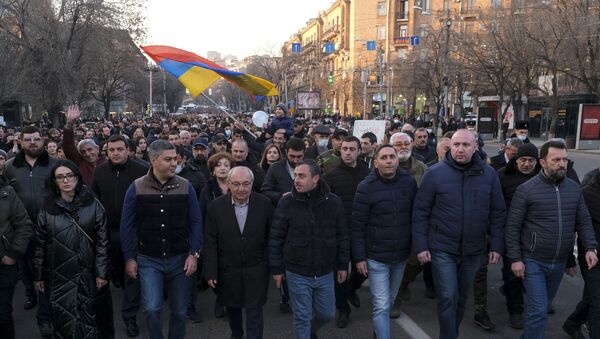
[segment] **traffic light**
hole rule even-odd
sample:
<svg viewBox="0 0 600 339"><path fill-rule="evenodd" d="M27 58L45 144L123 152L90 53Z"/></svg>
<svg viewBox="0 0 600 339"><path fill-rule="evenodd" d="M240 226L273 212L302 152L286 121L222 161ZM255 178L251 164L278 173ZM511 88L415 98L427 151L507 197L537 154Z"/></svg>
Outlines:
<svg viewBox="0 0 600 339"><path fill-rule="evenodd" d="M333 72L330 71L328 75L328 76L327 80L329 84L332 84L334 80L333 79Z"/></svg>

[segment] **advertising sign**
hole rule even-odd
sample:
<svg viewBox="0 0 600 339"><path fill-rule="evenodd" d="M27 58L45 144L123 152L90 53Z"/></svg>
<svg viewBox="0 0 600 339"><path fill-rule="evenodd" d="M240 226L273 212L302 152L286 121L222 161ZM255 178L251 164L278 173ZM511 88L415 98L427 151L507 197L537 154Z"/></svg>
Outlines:
<svg viewBox="0 0 600 339"><path fill-rule="evenodd" d="M576 143L576 149L600 149L600 105L588 104L580 104L580 107L578 121L578 127Z"/></svg>
<svg viewBox="0 0 600 339"><path fill-rule="evenodd" d="M314 91L310 92L306 91L307 92L297 92L297 109L320 109L320 92L316 92Z"/></svg>

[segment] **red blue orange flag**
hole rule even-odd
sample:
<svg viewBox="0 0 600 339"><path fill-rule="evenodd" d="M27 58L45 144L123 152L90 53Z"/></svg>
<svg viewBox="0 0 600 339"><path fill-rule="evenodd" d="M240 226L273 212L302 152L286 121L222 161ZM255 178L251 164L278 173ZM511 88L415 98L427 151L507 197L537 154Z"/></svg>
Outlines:
<svg viewBox="0 0 600 339"><path fill-rule="evenodd" d="M153 45L155 46L141 46L141 49L154 61L161 67L174 76L189 90L194 97L197 96L219 79L223 78L235 84L241 88L254 95L265 96L272 96L279 95L279 92L274 84L266 80L259 77L229 70L209 60L187 51L168 46Z"/></svg>

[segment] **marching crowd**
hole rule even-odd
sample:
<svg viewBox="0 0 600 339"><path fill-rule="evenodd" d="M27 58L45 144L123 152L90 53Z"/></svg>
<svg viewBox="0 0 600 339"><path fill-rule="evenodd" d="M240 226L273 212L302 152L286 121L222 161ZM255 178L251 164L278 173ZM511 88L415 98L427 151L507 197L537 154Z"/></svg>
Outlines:
<svg viewBox="0 0 600 339"><path fill-rule="evenodd" d="M114 302L120 302L121 318L129 337L139 336L138 309L142 309L149 338L163 338L162 313L166 301L170 308L168 338L185 338L187 322L202 321L196 305L199 290L210 288L215 294L214 316L228 318L232 339L273 337L263 331L263 311L271 279L280 292L279 312L292 312L295 338L318 338L318 329L331 320L341 329L348 325L352 308L362 306L357 290L368 279L372 306L373 336L379 339L392 338L390 319L400 317L401 305L410 299L410 286L422 271L427 298L436 298L440 338L457 338L470 291L475 294L475 322L486 331L495 327L487 311L487 265L501 263L510 326L522 330L522 338L544 338L552 302L564 274L575 275L578 262L585 282L584 297L562 328L573 338L600 338L600 276L596 251L600 225L600 169L587 173L580 183L569 158L564 140L552 138L539 149L528 140L526 123L521 122L498 154L488 157L472 123L444 125L444 136L436 138L427 122L387 120L384 140L369 132L353 137L351 119L289 117L286 104L278 104L268 124L256 127L247 116L189 114L179 118L124 118L117 121L83 121L77 105L66 109L64 126L49 127L43 122L0 130L0 338L15 338L12 299L18 280L25 286L25 310L34 309L42 338L115 338ZM114 301L110 288L123 288L123 300ZM572 255L577 242L577 259Z"/></svg>

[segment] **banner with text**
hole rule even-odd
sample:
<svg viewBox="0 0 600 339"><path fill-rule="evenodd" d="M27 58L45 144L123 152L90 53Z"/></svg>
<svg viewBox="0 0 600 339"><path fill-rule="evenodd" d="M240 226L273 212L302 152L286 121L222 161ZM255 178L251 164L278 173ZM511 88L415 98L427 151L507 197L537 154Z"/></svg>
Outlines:
<svg viewBox="0 0 600 339"><path fill-rule="evenodd" d="M385 120L356 120L354 124L353 131L353 136L354 136L360 139L363 134L368 132L372 132L377 138L377 143L381 144L383 141L385 133Z"/></svg>

